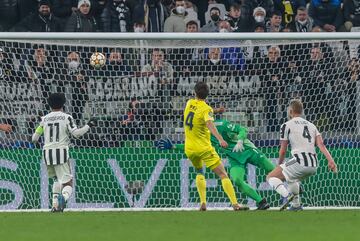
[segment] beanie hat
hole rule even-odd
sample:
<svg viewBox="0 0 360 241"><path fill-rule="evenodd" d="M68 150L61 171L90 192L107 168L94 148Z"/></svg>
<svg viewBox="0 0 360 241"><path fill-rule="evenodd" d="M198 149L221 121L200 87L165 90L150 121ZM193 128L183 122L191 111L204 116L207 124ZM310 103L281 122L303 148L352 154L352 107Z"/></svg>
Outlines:
<svg viewBox="0 0 360 241"><path fill-rule="evenodd" d="M50 7L51 5L50 1L48 0L40 0L38 3L38 7L43 6L41 5L46 5Z"/></svg>
<svg viewBox="0 0 360 241"><path fill-rule="evenodd" d="M79 0L78 3L78 7L79 9L81 5L86 4L90 6L91 6L91 4L90 0Z"/></svg>
<svg viewBox="0 0 360 241"><path fill-rule="evenodd" d="M266 14L266 10L262 7L256 7L253 11L253 16L255 16L255 13L260 11L264 13L265 16Z"/></svg>

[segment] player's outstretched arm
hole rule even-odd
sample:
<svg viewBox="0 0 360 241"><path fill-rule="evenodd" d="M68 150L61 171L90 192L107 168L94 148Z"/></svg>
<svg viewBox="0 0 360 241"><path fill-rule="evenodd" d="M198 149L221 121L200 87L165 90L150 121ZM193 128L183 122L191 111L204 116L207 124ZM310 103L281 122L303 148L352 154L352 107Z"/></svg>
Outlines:
<svg viewBox="0 0 360 241"><path fill-rule="evenodd" d="M208 128L213 136L215 136L215 137L219 142L221 147L225 148L228 147L228 144L219 133L216 128L213 122L214 121L209 120L207 121L206 122L207 128Z"/></svg>
<svg viewBox="0 0 360 241"><path fill-rule="evenodd" d="M89 131L91 127L93 127L97 125L97 121L95 118L91 118L88 123L84 126L80 128L77 128L77 127L74 123L72 118L69 118L68 128L71 135L75 137L76 138L78 138L84 135L85 134Z"/></svg>
<svg viewBox="0 0 360 241"><path fill-rule="evenodd" d="M316 136L316 144L320 150L325 156L328 162L328 166L331 171L335 173L337 173L337 166L330 153L324 144L321 135L317 135L319 136Z"/></svg>
<svg viewBox="0 0 360 241"><path fill-rule="evenodd" d="M184 144L173 144L171 140L169 138L165 138L163 139L159 139L156 143L155 141L155 145L158 149L163 150L177 150L184 151Z"/></svg>
<svg viewBox="0 0 360 241"><path fill-rule="evenodd" d="M6 132L11 132L12 130L12 126L8 124L0 124L0 130Z"/></svg>
<svg viewBox="0 0 360 241"><path fill-rule="evenodd" d="M247 128L243 127L239 125L233 125L236 127L234 127L238 132L237 140L238 140L236 145L234 146L233 151L234 152L241 152L245 149L244 148L243 144L245 139L247 138L248 132Z"/></svg>
<svg viewBox="0 0 360 241"><path fill-rule="evenodd" d="M287 150L288 142L287 140L281 140L280 143L279 158L279 165L283 163L285 159Z"/></svg>

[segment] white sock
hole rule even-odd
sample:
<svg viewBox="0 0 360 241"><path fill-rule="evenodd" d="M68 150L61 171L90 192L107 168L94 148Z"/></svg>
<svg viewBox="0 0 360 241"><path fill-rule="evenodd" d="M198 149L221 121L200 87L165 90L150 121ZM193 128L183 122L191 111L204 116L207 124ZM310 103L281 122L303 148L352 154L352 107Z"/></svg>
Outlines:
<svg viewBox="0 0 360 241"><path fill-rule="evenodd" d="M295 196L292 202L293 206L295 207L299 207L301 202L299 193L300 189L300 185L299 182L291 182L293 183L288 183L288 187L289 191L293 193Z"/></svg>
<svg viewBox="0 0 360 241"><path fill-rule="evenodd" d="M52 207L55 207L55 209L58 205L58 199L57 199L59 194L61 193L61 185L58 181L54 181L52 188Z"/></svg>
<svg viewBox="0 0 360 241"><path fill-rule="evenodd" d="M69 185L65 186L62 190L62 194L66 202L68 199L69 199L72 193L72 189L74 189L70 186Z"/></svg>
<svg viewBox="0 0 360 241"><path fill-rule="evenodd" d="M285 187L283 182L278 178L274 177L270 177L268 180L268 184L269 182L270 186L272 186L275 191L279 193L282 197L287 197L289 194L288 190Z"/></svg>

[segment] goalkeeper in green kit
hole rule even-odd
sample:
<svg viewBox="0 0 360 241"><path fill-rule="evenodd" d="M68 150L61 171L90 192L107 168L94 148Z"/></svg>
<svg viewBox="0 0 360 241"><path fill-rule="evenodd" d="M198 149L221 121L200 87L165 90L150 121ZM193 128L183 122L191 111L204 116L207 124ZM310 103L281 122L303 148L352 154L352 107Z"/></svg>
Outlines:
<svg viewBox="0 0 360 241"><path fill-rule="evenodd" d="M265 210L270 207L265 198L262 198L257 191L250 186L245 180L246 168L248 163L256 166L261 169L265 170L267 174L272 171L276 166L262 153L255 146L247 137L248 132L247 128L228 122L228 121L219 119L214 121L215 124L219 133L228 144L228 148L221 148L217 140L214 136L211 136L211 141L213 145L219 152L223 152L228 158L230 165L230 176L234 183L240 190L242 193L256 201L257 206L259 210ZM160 139L155 145L160 149L165 150L167 149L184 150L184 144L178 144L174 145L169 139Z"/></svg>

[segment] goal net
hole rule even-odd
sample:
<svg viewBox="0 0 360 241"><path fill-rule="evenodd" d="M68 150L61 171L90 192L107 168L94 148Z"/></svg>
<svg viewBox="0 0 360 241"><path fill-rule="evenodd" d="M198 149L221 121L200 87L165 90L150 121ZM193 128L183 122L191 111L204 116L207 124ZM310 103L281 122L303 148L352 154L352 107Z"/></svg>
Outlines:
<svg viewBox="0 0 360 241"><path fill-rule="evenodd" d="M305 104L305 118L317 125L331 153L338 164L339 171L337 175L329 173L324 155L318 154L320 165L316 174L303 182L302 203L307 207L360 207L360 161L359 136L360 132L359 83L360 66L357 41L333 40L284 40L279 40L223 39L166 40L106 38L105 34L102 39L40 39L28 38L0 39L0 122L13 125L13 133L0 132L0 209L46 209L51 206L50 195L52 180L48 179L45 165L41 153L41 145L35 145L29 142L41 116L49 112L46 100L51 92L64 92L67 99L65 111L73 116L79 126L83 125L92 117L99 119L97 127L80 139L72 139L70 167L74 176L74 192L68 203L68 208L182 208L197 207L199 200L194 183L196 172L181 151L161 151L154 147L154 142L161 138L167 137L175 143L184 143L183 111L186 101L193 96L193 88L196 82L203 81L209 84L211 92L208 102L214 108L224 107L226 111L215 116L248 127L249 137L264 154L276 163L278 157L280 125L287 120L287 105L292 98L300 98ZM245 179L274 207L280 206L280 198L266 183L264 171L248 163ZM228 208L229 202L222 190L220 181L210 172L206 170L208 206ZM107 59L104 67L97 69L90 65L90 57L94 52L103 53ZM237 196L240 202L254 207L254 202L242 194L236 186ZM229 167L225 155L223 162Z"/></svg>

